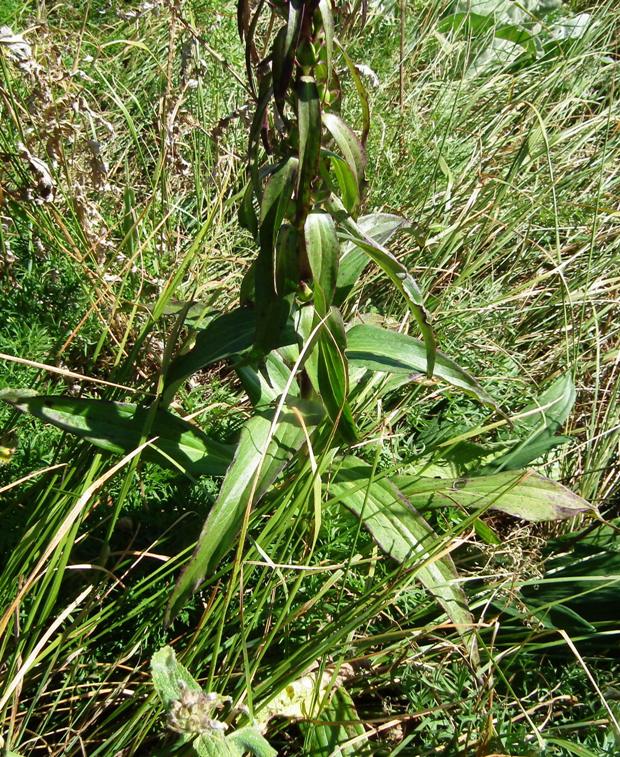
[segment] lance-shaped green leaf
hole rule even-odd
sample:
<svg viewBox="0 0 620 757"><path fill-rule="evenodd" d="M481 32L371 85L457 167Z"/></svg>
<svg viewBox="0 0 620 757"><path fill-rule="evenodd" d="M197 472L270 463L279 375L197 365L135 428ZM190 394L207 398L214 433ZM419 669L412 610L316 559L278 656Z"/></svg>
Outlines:
<svg viewBox="0 0 620 757"><path fill-rule="evenodd" d="M276 350L266 356L264 364L260 369L247 365L238 365L235 369L253 405L260 408L273 404L288 389L289 393L297 395L299 389L296 383L290 381L291 371Z"/></svg>
<svg viewBox="0 0 620 757"><path fill-rule="evenodd" d="M340 43L336 39L335 41L342 55L354 85L359 98L362 115L362 123L361 144L365 146L370 128L370 110L368 93L360 75L353 61Z"/></svg>
<svg viewBox="0 0 620 757"><path fill-rule="evenodd" d="M292 194L298 162L296 158L289 158L276 169L267 182L261 203L259 232L260 248L254 275L255 281L255 301L256 323L255 345L259 352L265 353L277 346L290 310L290 303L276 292L275 249L278 235L288 209Z"/></svg>
<svg viewBox="0 0 620 757"><path fill-rule="evenodd" d="M491 508L528 521L548 521L561 520L594 510L588 502L559 483L544 477L530 470L522 471L509 471L492 475L457 479L432 479L413 476L400 476L395 479L401 491L420 509L435 505L440 506L456 505L477 509Z"/></svg>
<svg viewBox="0 0 620 757"><path fill-rule="evenodd" d="M358 517L380 547L392 558L403 565L414 568L416 576L425 587L437 600L470 646L472 653L476 659L474 640L470 632L474 622L468 607L466 598L459 584L456 569L450 555L443 554L446 546L411 503L403 491L386 478L373 478L373 467L353 456L347 456L330 486L330 493Z"/></svg>
<svg viewBox="0 0 620 757"><path fill-rule="evenodd" d="M297 192L304 204L308 203L310 191L310 184L318 172L321 143L321 111L319 93L315 80L310 76L301 76L297 84L299 147L299 166Z"/></svg>
<svg viewBox="0 0 620 757"><path fill-rule="evenodd" d="M334 34L335 36L334 20L332 11L331 0L319 0L319 8L323 29L325 36L326 59L327 67L327 79L328 85L332 78L333 62Z"/></svg>
<svg viewBox="0 0 620 757"><path fill-rule="evenodd" d="M427 355L424 343L415 337L370 325L361 324L352 327L347 333L347 357L352 365L386 373L415 375L427 373ZM492 407L496 406L494 400L472 376L441 352L436 352L434 377L460 389Z"/></svg>
<svg viewBox="0 0 620 757"><path fill-rule="evenodd" d="M251 347L254 342L256 327L256 313L250 308L239 308L214 319L203 329L199 331L192 349L172 361L166 375L164 395L165 401L169 400L184 381L193 374L219 361L243 352Z"/></svg>
<svg viewBox="0 0 620 757"><path fill-rule="evenodd" d="M518 426L524 428L527 434L525 438L514 446L509 452L495 460L484 471L517 470L523 468L555 447L570 441L570 437L558 436L557 433L569 417L576 399L576 390L571 375L567 374L560 377L540 396L536 402L526 407L521 413L528 415L519 421Z"/></svg>
<svg viewBox="0 0 620 757"><path fill-rule="evenodd" d="M340 305L345 299L369 262L368 253L352 242L347 242L342 245L340 262L337 281L335 302ZM407 225L407 221L400 216L386 213L373 213L358 218L356 222L361 231L375 242L384 246L398 230Z"/></svg>
<svg viewBox="0 0 620 757"><path fill-rule="evenodd" d="M271 251L275 246L277 235L287 212L292 195L295 177L299 163L298 158L290 157L276 167L268 178L260 205L259 232L261 250Z"/></svg>
<svg viewBox="0 0 620 757"><path fill-rule="evenodd" d="M225 477L219 494L205 522L192 557L178 580L168 605L166 623L175 616L206 575L217 567L218 563L233 547L247 509L257 503L295 452L299 450L306 438L306 433L311 434L322 417L319 405L290 397L274 421L274 412L260 412L248 420L243 428L234 458Z"/></svg>
<svg viewBox="0 0 620 757"><path fill-rule="evenodd" d="M322 317L327 313L334 297L337 278L340 251L335 224L331 216L323 212L312 212L307 216L304 228L305 247L313 278L314 303L318 314Z"/></svg>
<svg viewBox="0 0 620 757"><path fill-rule="evenodd" d="M425 307L423 297L417 283L400 261L380 243L375 241L359 227L336 198L332 196L327 204L329 210L342 229L341 240L352 243L364 251L386 274L405 298L421 330L426 348L427 356L427 376L432 377L434 368L436 347L434 333L429 320L429 315Z"/></svg>
<svg viewBox="0 0 620 757"><path fill-rule="evenodd" d="M81 438L106 451L118 454L125 454L135 449L144 441L143 434L147 434L147 438L158 438L141 453L143 458L173 470L186 472L195 477L202 475L224 475L232 457L232 448L210 439L196 427L176 415L160 409L151 416L151 410L134 404L57 396L43 396L24 391L7 389L0 391L0 399L11 403L16 409L34 416Z"/></svg>
<svg viewBox="0 0 620 757"><path fill-rule="evenodd" d="M300 237L298 230L290 224L284 223L281 227L277 238L275 252L275 279L276 295L284 296L297 291L299 284L299 259Z"/></svg>
<svg viewBox="0 0 620 757"><path fill-rule="evenodd" d="M341 153L355 175L358 186L362 186L364 178L364 173L366 165L366 154L363 146L353 131L340 117L333 113L325 112L322 117L324 124L332 136Z"/></svg>
<svg viewBox="0 0 620 757"><path fill-rule="evenodd" d="M360 193L360 189L355 176L348 164L344 159L332 152L326 150L322 153L329 158L330 164L337 180L340 196L344 206L349 213L354 214L360 202L361 197ZM365 263L367 263L367 256L363 255Z"/></svg>
<svg viewBox="0 0 620 757"><path fill-rule="evenodd" d="M295 53L299 39L305 4L303 0L289 0L288 7L288 17L286 26L283 30L282 41L277 47L274 46L274 54L278 53L274 59L274 95L278 103L282 103L293 72Z"/></svg>
<svg viewBox="0 0 620 757"><path fill-rule="evenodd" d="M349 389L348 365L345 353L346 345L346 336L341 314L337 309L332 308L321 330L318 342L317 375L318 389L329 416L345 439L352 444L357 440L357 432L351 409L347 398Z"/></svg>

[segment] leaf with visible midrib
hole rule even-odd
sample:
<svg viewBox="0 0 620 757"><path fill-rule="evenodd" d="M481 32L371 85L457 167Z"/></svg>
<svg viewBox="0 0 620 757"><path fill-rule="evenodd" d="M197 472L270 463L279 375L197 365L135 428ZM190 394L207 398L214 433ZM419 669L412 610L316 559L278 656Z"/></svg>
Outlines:
<svg viewBox="0 0 620 757"><path fill-rule="evenodd" d="M214 319L203 329L199 331L192 349L188 352L175 358L170 365L166 375L164 397L171 397L182 382L198 371L214 363L245 351L253 345L256 327L256 317L254 312L247 308L239 308Z"/></svg>
<svg viewBox="0 0 620 757"><path fill-rule="evenodd" d="M347 347L346 354L351 364L376 371L399 374L427 374L427 352L425 344L420 340L405 334L387 330L376 326L362 324L352 327L347 333ZM495 401L472 376L441 352L436 352L435 359L434 376L474 396L487 405L496 407Z"/></svg>
<svg viewBox="0 0 620 757"><path fill-rule="evenodd" d="M458 505L469 508L491 508L528 521L549 521L567 519L586 512L595 512L594 508L584 499L559 483L544 477L530 470L516 472L509 471L492 475L455 479L432 479L413 476L400 476L395 479L399 487L420 510L430 505L445 506Z"/></svg>
<svg viewBox="0 0 620 757"><path fill-rule="evenodd" d="M436 553L445 549L439 537L397 486L385 478L372 479L373 467L354 456L347 456L330 486L330 493L362 520L363 524L377 543L387 554L400 563L414 568L416 576L441 605L469 646L473 658L477 659L475 640L471 631L474 621L467 605L466 597L457 582L458 576L452 560L447 554L437 558Z"/></svg>
<svg viewBox="0 0 620 757"><path fill-rule="evenodd" d="M295 452L301 447L306 438L306 433L311 434L321 418L321 409L317 404L290 397L273 428L273 412L259 412L245 423L235 455L222 484L218 497L205 522L192 557L179 578L169 602L166 614L166 623L170 622L182 607L187 599L205 577L233 547L247 508L257 503Z"/></svg>
<svg viewBox="0 0 620 757"><path fill-rule="evenodd" d="M183 419L167 411L159 409L149 419L150 408L139 407L133 404L89 399L81 399L59 396L45 396L18 390L1 390L0 399L9 402L22 412L27 413L88 441L98 447L112 453L124 454L135 449L144 441L143 434L148 422L148 438L157 437L154 442L141 453L145 459L176 471L182 470L196 477L202 475L223 475L232 459L232 447L210 440L203 432Z"/></svg>

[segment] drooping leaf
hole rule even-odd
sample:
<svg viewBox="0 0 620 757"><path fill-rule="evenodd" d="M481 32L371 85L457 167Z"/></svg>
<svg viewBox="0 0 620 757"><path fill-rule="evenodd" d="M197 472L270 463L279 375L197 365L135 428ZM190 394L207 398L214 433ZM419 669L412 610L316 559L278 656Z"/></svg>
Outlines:
<svg viewBox="0 0 620 757"><path fill-rule="evenodd" d="M176 471L183 471L194 477L205 475L223 475L232 459L232 448L210 439L196 427L176 415L160 409L155 412L149 430L147 426L151 413L150 409L126 403L56 396L39 395L25 391L7 389L0 391L0 399L9 402L16 408L88 441L101 449L117 454L125 454L137 448L143 440L142 435L148 431L147 438L158 438L142 452L143 458Z"/></svg>
<svg viewBox="0 0 620 757"><path fill-rule="evenodd" d="M214 570L220 560L233 547L247 508L251 507L257 503L295 452L301 447L306 439L300 416L309 435L321 418L320 409L315 403L290 398L284 406L274 426L274 411L259 412L248 420L242 430L240 440L233 460L224 479L220 492L205 522L192 557L178 580L168 605L166 616L167 623L176 615L190 595L210 571Z"/></svg>
<svg viewBox="0 0 620 757"><path fill-rule="evenodd" d="M199 331L194 345L190 351L173 359L166 374L164 394L166 400L171 398L182 383L193 374L219 361L244 352L253 345L256 328L256 315L252 309L239 308L213 319L206 328Z"/></svg>
<svg viewBox="0 0 620 757"><path fill-rule="evenodd" d="M354 456L347 456L330 485L330 493L358 517L380 547L392 558L402 564L415 567L416 575L428 591L436 598L463 637L468 641L472 655L476 656L474 640L470 632L474 621L468 608L466 598L458 582L458 576L452 559L447 555L438 556L446 547L423 517L416 511L403 490L385 478L372 478L373 467Z"/></svg>
<svg viewBox="0 0 620 757"><path fill-rule="evenodd" d="M424 304L424 299L417 283L400 261L381 244L375 241L359 227L336 198L332 197L327 204L330 211L342 229L341 241L350 242L363 251L384 271L404 297L421 330L426 348L427 358L427 376L432 377L434 368L436 347L434 333L430 323L430 317Z"/></svg>
<svg viewBox="0 0 620 757"><path fill-rule="evenodd" d="M369 256L365 251L352 242L348 242L342 245L340 262L337 281L335 302L340 305L347 296L369 262ZM385 245L398 230L407 224L407 220L400 216L386 213L372 213L358 218L356 222L362 232L378 244Z"/></svg>
<svg viewBox="0 0 620 757"><path fill-rule="evenodd" d="M436 479L402 476L394 478L400 489L420 510L433 505L440 506L458 505L468 508L482 509L491 508L528 521L549 521L560 520L595 511L587 501L561 484L529 470L516 472L511 471L485 476L454 479Z"/></svg>
<svg viewBox="0 0 620 757"><path fill-rule="evenodd" d="M339 244L334 221L328 213L320 212L310 212L307 217L304 228L305 244L306 252L313 278L314 302L318 315L322 317L327 314L335 293L339 261Z"/></svg>
<svg viewBox="0 0 620 757"><path fill-rule="evenodd" d="M427 374L427 356L424 342L411 336L370 325L361 324L352 327L347 333L347 356L352 365L361 366L371 370L399 374ZM470 394L486 404L495 407L495 403L493 399L472 376L441 352L437 352L434 373L435 377Z"/></svg>
<svg viewBox="0 0 620 757"><path fill-rule="evenodd" d="M326 127L332 136L341 153L356 177L357 184L361 187L363 183L366 164L366 154L363 146L353 131L340 117L333 113L325 112L322 116L323 122Z"/></svg>
<svg viewBox="0 0 620 757"><path fill-rule="evenodd" d="M524 429L527 435L508 452L492 462L484 471L517 470L523 468L556 446L566 443L570 438L556 434L570 416L576 397L576 390L570 374L565 374L552 383L548 389L542 393L536 402L526 407L521 413L527 416L519 420L519 426Z"/></svg>

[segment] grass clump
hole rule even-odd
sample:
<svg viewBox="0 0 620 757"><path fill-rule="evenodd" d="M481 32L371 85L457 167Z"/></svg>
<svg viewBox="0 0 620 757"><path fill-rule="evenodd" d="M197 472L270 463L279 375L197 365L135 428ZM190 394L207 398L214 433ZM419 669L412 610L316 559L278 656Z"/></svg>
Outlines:
<svg viewBox="0 0 620 757"><path fill-rule="evenodd" d="M504 17L506 3L372 4L362 29L356 12L334 3L336 35L332 40L329 2L297 19L293 6L239 4L245 51L238 41L234 8L190 0L116 7L87 2L68 6L3 5L2 66L1 284L0 375L3 427L1 620L3 747L7 753L72 755L193 754L488 754L613 755L618 746L616 631L612 608L617 596L617 208L617 12L611 3L590 8L524 3L528 15ZM586 11L589 22L563 42L557 34ZM111 424L122 412L132 423Z"/></svg>

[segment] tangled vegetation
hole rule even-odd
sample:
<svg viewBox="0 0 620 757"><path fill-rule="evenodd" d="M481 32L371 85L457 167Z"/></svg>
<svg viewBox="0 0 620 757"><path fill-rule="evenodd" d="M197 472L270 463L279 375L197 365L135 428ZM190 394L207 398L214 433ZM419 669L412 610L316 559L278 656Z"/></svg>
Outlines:
<svg viewBox="0 0 620 757"><path fill-rule="evenodd" d="M615 755L620 748L618 660L618 344L620 107L617 95L619 13L611 1L589 5L548 0L363 1L317 0L152 0L141 4L0 2L0 151L0 281L3 319L0 328L0 494L3 512L0 633L3 754L36 755Z"/></svg>

